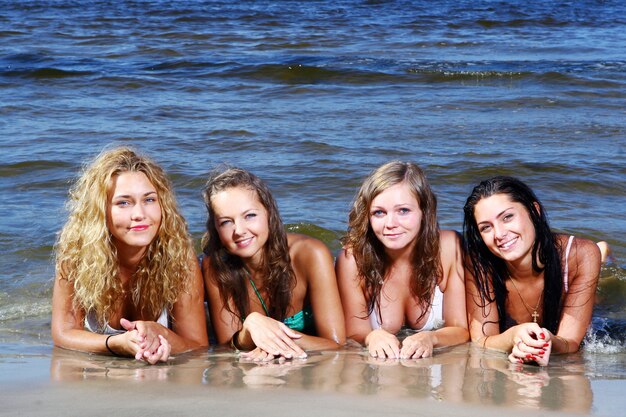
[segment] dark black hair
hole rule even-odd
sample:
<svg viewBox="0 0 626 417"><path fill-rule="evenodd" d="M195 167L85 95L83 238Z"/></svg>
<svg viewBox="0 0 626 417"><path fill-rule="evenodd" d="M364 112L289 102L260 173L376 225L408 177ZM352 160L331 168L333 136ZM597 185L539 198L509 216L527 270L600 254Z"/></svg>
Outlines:
<svg viewBox="0 0 626 417"><path fill-rule="evenodd" d="M482 199L497 194L506 194L513 201L521 204L526 208L535 229L535 240L532 247L532 267L536 273L544 272L543 309L543 317L541 325L556 334L562 310L562 299L563 279L560 253L561 249L549 227L546 211L539 200L528 186L518 179L506 176L497 176L483 181L473 189L464 206L464 219L463 230L466 268L473 273L482 303L483 313L487 305L495 301L498 311L500 332L506 331L506 320L505 303L507 293L505 282L509 277L509 272L504 260L496 256L488 249L481 236L474 214L476 204Z"/></svg>

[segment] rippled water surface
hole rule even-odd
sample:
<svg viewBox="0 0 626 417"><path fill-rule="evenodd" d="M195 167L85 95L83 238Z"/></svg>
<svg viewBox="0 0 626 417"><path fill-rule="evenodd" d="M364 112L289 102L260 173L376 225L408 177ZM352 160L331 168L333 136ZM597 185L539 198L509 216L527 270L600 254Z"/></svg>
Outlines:
<svg viewBox="0 0 626 417"><path fill-rule="evenodd" d="M168 170L176 186L178 198L195 239L202 235L204 212L200 193L207 171L223 161L250 169L269 182L279 202L283 218L291 228L320 237L335 251L345 226L348 208L357 186L369 170L390 159L414 160L423 166L438 195L440 224L460 230L464 198L479 180L498 173L516 175L531 184L546 205L554 229L611 243L618 261L604 268L589 355L624 351L625 325L626 194L625 179L626 37L626 5L620 1L547 2L530 6L524 1L335 1L331 2L261 1L49 1L0 1L0 270L0 338L6 352L49 345L50 284L53 273L51 249L66 216L63 207L67 191L82 162L110 144L130 144L145 150ZM619 378L626 379L626 364L619 360Z"/></svg>

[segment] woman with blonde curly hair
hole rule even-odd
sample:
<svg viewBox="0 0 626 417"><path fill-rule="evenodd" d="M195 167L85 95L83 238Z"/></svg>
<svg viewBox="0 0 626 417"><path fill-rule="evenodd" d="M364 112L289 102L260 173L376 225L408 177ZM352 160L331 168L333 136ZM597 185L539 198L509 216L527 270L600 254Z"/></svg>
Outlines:
<svg viewBox="0 0 626 417"><path fill-rule="evenodd" d="M218 343L230 343L234 349L248 351L243 357L254 360L305 357L307 350L334 349L345 343L344 323L331 254L323 243L310 237L285 232L276 203L268 187L256 176L242 169L225 167L214 171L209 178L203 195L208 212L207 229L203 242L204 257L202 266L212 321Z"/></svg>
<svg viewBox="0 0 626 417"><path fill-rule="evenodd" d="M338 256L336 268L346 323L347 336L366 346L371 356L382 358L419 358L431 356L434 347L458 344L468 341L462 259L460 240L456 233L439 229L436 214L436 199L421 169L413 163L393 161L379 167L368 176L358 192L349 215L349 225L342 252ZM401 342L396 335L405 326L411 334Z"/></svg>
<svg viewBox="0 0 626 417"><path fill-rule="evenodd" d="M69 349L134 357L152 363L167 360L170 354L208 346L204 314L202 278L184 220L177 208L171 185L164 172L155 162L125 147L103 151L90 165L85 167L80 177L70 190L68 203L69 217L56 243L56 273L52 304L52 335L55 345Z"/></svg>

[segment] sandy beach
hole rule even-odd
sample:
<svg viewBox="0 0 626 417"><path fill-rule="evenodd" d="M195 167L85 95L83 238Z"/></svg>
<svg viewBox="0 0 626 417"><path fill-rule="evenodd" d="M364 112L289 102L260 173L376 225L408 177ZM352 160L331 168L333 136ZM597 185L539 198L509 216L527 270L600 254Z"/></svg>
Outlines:
<svg viewBox="0 0 626 417"><path fill-rule="evenodd" d="M0 399L3 405L0 415L54 416L59 415L129 416L141 414L156 415L247 415L273 416L302 415L354 415L364 413L372 415L485 416L501 415L504 409L509 416L526 415L531 411L547 415L620 415L607 400L625 388L624 380L613 381L601 390L594 390L579 357L557 358L549 369L508 364L505 356L468 345L438 351L433 358L418 360L378 360L370 358L358 348L352 347L336 352L313 352L307 359L261 364L241 361L235 353L221 348L177 356L166 364L151 367L133 360L80 353L53 348L50 355L4 355L0 364Z"/></svg>

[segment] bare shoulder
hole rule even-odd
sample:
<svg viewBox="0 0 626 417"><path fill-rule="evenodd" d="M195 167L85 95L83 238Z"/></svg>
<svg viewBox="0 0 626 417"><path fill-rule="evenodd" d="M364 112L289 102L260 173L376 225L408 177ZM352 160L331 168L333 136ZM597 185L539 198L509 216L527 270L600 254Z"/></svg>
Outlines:
<svg viewBox="0 0 626 417"><path fill-rule="evenodd" d="M346 247L343 247L339 252L337 256L337 261L336 259L337 264L356 264L356 262L353 253L351 249Z"/></svg>
<svg viewBox="0 0 626 417"><path fill-rule="evenodd" d="M568 260L574 260L578 263L583 262L588 262L600 264L601 258L601 253L598 245L594 242L588 239L578 237L574 237L571 246ZM557 234L555 238L563 249L563 259L566 255L566 249L570 235Z"/></svg>
<svg viewBox="0 0 626 417"><path fill-rule="evenodd" d="M310 262L331 256L328 247L321 241L315 238L306 235L291 233L287 234L288 239L289 253L293 263Z"/></svg>
<svg viewBox="0 0 626 417"><path fill-rule="evenodd" d="M461 261L462 256L461 241L461 237L456 231L450 230L440 230L440 256L444 270L448 270L453 265Z"/></svg>
<svg viewBox="0 0 626 417"><path fill-rule="evenodd" d="M450 230L440 230L440 256L443 275L438 284L441 290L445 292L451 277L458 277L462 279L463 274L462 267L461 237L456 231Z"/></svg>
<svg viewBox="0 0 626 417"><path fill-rule="evenodd" d="M459 233L453 230L440 230L440 246L442 254L455 253L460 249L461 239Z"/></svg>

